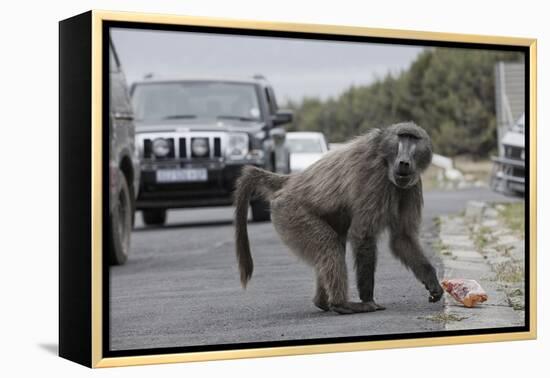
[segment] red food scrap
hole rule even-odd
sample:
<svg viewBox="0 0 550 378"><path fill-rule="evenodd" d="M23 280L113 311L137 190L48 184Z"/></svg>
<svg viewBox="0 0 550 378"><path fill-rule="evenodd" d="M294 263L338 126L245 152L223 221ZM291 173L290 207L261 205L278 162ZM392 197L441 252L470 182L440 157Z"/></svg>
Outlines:
<svg viewBox="0 0 550 378"><path fill-rule="evenodd" d="M441 286L456 300L465 306L470 308L475 306L478 303L485 302L488 298L486 293L477 281L465 279L446 279L441 282Z"/></svg>

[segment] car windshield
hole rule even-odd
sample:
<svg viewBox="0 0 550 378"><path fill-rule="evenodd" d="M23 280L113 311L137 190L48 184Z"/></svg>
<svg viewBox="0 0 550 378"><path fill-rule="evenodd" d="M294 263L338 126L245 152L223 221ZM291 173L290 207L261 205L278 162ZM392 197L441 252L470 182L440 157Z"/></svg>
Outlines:
<svg viewBox="0 0 550 378"><path fill-rule="evenodd" d="M321 144L319 139L313 138L287 138L287 144L289 149L291 153L322 153L322 149Z"/></svg>
<svg viewBox="0 0 550 378"><path fill-rule="evenodd" d="M136 119L142 121L154 121L172 119L210 118L215 119L235 119L243 121L255 121L260 120L260 109L254 84L222 82L196 81L186 81L184 82L175 82L140 84L135 87L132 98Z"/></svg>

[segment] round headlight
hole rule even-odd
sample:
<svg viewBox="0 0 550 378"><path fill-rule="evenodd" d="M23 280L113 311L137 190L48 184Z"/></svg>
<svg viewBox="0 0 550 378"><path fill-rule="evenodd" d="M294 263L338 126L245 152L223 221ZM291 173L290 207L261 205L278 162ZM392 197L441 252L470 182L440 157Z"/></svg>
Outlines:
<svg viewBox="0 0 550 378"><path fill-rule="evenodd" d="M170 147L168 141L162 138L158 138L153 141L152 149L155 156L160 157L164 157L168 155L170 151Z"/></svg>
<svg viewBox="0 0 550 378"><path fill-rule="evenodd" d="M208 139L206 138L193 138L191 147L192 149L193 155L199 157L203 157L207 155L209 151L208 143Z"/></svg>
<svg viewBox="0 0 550 378"><path fill-rule="evenodd" d="M234 133L229 135L227 150L227 154L229 158L236 159L241 159L245 157L248 152L248 147L249 141L247 133Z"/></svg>

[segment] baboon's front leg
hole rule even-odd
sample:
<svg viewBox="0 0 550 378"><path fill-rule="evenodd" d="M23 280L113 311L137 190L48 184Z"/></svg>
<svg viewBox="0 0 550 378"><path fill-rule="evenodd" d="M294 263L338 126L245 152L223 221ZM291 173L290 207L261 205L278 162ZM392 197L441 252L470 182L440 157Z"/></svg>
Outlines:
<svg viewBox="0 0 550 378"><path fill-rule="evenodd" d="M394 255L400 259L404 265L411 269L417 279L424 284L430 295L429 302L436 302L440 300L443 294L443 290L440 285L434 268L424 254L416 233L406 232L392 229L390 237L390 247Z"/></svg>
<svg viewBox="0 0 550 378"><path fill-rule="evenodd" d="M375 274L377 259L377 241L375 237L368 237L366 238L351 238L351 244L355 259L356 281L361 301L366 304L370 305L376 310L383 310L386 308L378 304L374 301Z"/></svg>

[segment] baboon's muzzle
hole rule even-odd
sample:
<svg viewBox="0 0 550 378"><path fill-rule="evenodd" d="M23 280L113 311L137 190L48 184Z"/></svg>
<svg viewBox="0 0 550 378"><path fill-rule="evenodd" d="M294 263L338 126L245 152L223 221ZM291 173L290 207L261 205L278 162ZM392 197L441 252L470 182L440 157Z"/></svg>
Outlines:
<svg viewBox="0 0 550 378"><path fill-rule="evenodd" d="M400 175L396 173L394 176L396 186L403 189L409 187L413 181L413 175Z"/></svg>

